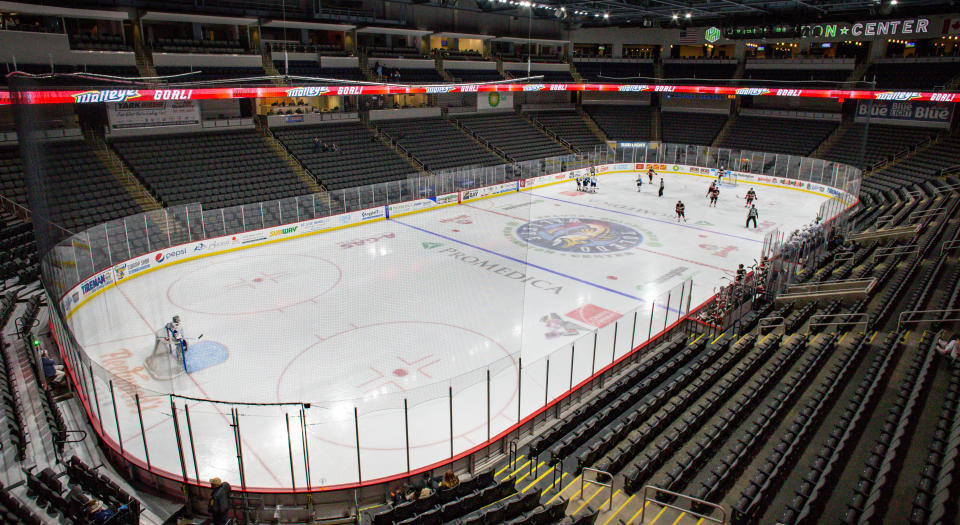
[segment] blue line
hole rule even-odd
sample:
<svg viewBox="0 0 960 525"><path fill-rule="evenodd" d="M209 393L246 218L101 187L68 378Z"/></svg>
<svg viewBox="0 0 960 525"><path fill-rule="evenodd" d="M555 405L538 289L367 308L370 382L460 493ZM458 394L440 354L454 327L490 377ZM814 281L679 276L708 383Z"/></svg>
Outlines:
<svg viewBox="0 0 960 525"><path fill-rule="evenodd" d="M673 222L629 213L617 210L614 210L588 204L570 201L538 194L531 194L537 197L556 201L600 210L604 211L652 221L680 227L703 231L718 235L744 240L756 243L761 243L763 241L715 231L703 228Z"/></svg>
<svg viewBox="0 0 960 525"><path fill-rule="evenodd" d="M395 219L389 219L390 221L418 231L439 237L449 241L470 247L520 264L529 267L535 268L577 282L641 302L647 302L645 299L587 281L581 279L567 274L544 267L488 249L432 231L405 223ZM677 309L669 308L671 312L679 313ZM660 308L666 308L664 305Z"/></svg>

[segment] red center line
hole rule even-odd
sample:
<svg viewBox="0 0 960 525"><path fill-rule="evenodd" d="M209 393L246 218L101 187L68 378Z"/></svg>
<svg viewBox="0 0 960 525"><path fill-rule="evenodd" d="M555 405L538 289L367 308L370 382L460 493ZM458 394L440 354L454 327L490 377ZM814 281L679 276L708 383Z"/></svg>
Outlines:
<svg viewBox="0 0 960 525"><path fill-rule="evenodd" d="M246 438L240 437L246 447L278 485L282 485L282 483L256 451L247 441ZM153 328L136 306L122 290L119 285L115 287L125 299L134 311L152 332ZM205 398L210 399L210 397L199 383L188 373L187 375ZM215 409L224 421L229 425L230 422L222 411L217 403L212 403Z"/></svg>

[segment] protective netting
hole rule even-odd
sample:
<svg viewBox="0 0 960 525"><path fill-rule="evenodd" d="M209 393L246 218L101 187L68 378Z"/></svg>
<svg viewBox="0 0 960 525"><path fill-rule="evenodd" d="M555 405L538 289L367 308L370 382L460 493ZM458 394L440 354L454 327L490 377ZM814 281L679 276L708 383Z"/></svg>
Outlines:
<svg viewBox="0 0 960 525"><path fill-rule="evenodd" d="M142 468L191 481L218 477L251 487L315 487L375 479L446 460L505 432L681 319L711 289L680 278L639 292L608 279L606 250L632 250L640 241L623 225L585 206L563 209L531 188L589 174L590 165L612 172L646 171L646 163L670 172L675 164L714 170L722 163L743 172L804 180L858 194L859 170L836 162L746 151L660 143L607 147L559 157L487 167L453 169L370 186L272 199L254 189L238 189L208 173L169 173L183 181L201 179L209 191L238 191L236 206L205 206L206 193L183 193L185 202L164 202L143 175L128 168L105 129L107 107L99 103L53 108L21 103L16 110L29 206L33 215L54 330L70 373L93 424L108 445ZM189 345L185 356L170 350L161 328L175 315L181 316ZM57 87L54 80L24 79L10 82L16 93ZM216 132L207 132L211 153L230 148ZM267 132L251 129L242 140L264 145ZM157 148L155 166L165 166L174 154ZM149 129L145 138L124 139L146 144L159 133Z"/></svg>

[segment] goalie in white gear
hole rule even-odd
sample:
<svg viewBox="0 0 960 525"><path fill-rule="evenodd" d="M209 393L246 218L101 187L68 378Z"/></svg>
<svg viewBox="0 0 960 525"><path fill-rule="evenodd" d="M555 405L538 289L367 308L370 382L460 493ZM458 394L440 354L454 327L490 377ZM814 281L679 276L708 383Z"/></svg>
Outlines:
<svg viewBox="0 0 960 525"><path fill-rule="evenodd" d="M179 315L175 315L170 322L167 323L165 327L167 340L170 344L171 351L178 351L185 366L186 354L188 347L187 339L184 334Z"/></svg>

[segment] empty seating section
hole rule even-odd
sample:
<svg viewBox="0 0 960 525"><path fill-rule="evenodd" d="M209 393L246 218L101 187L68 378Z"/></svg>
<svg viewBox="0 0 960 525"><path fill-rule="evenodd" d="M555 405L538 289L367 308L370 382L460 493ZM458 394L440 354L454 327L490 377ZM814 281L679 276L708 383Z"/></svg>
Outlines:
<svg viewBox="0 0 960 525"><path fill-rule="evenodd" d="M424 56L420 51L415 48L409 47L394 47L372 46L365 49L366 52L369 57L392 58L423 58Z"/></svg>
<svg viewBox="0 0 960 525"><path fill-rule="evenodd" d="M651 108L647 106L619 105L615 106L609 105L590 105L583 108L610 139L618 141L648 141L651 137Z"/></svg>
<svg viewBox="0 0 960 525"><path fill-rule="evenodd" d="M839 131L839 136L817 156L827 159L846 163L851 165L869 167L927 139L934 135L934 131L928 128L915 128L893 125L870 124L864 149L864 137L867 126L863 124L855 124ZM864 151L862 162L860 152L863 147Z"/></svg>
<svg viewBox="0 0 960 525"><path fill-rule="evenodd" d="M744 79L753 80L748 85L755 86L765 86L763 80L778 81L768 85L772 87L792 87L792 83L799 84L798 87L822 87L837 86L836 83L845 81L852 75L852 70L836 69L788 69L748 68L744 72Z"/></svg>
<svg viewBox="0 0 960 525"><path fill-rule="evenodd" d="M876 79L878 89L919 89L930 90L944 86L960 75L960 58L949 61L927 62L915 62L903 61L874 63L868 69L864 77L865 80Z"/></svg>
<svg viewBox="0 0 960 525"><path fill-rule="evenodd" d="M16 67L11 63L0 67L0 83L8 84L7 74L14 71L19 71L35 75L45 75L53 73L60 74L81 74L86 73L96 75L112 76L130 78L140 78L139 70L133 65L94 65L84 66L56 64L51 67L50 63L42 64L16 63ZM102 81L88 78L61 77L51 80L44 80L45 83L50 83L76 85L80 84L87 85L96 84Z"/></svg>
<svg viewBox="0 0 960 525"><path fill-rule="evenodd" d="M717 80L710 83L723 83L730 84L738 65L734 62L712 63L708 61L665 61L663 65L664 78L681 83L695 83L707 80Z"/></svg>
<svg viewBox="0 0 960 525"><path fill-rule="evenodd" d="M756 151L784 153L805 156L812 152L837 126L840 122L834 121L803 119L792 119L772 117L740 115L734 122L718 146L728 148L735 148Z"/></svg>
<svg viewBox="0 0 960 525"><path fill-rule="evenodd" d="M289 197L310 193L309 188L302 183L283 160L269 148L263 137L253 130L233 131L160 136L114 140L112 144L117 153L132 167L140 179L168 206L200 202L206 207L216 208Z"/></svg>
<svg viewBox="0 0 960 525"><path fill-rule="evenodd" d="M125 51L132 51L134 46L129 42L124 42L122 35L108 34L91 34L83 33L69 36L70 44L73 49L86 50Z"/></svg>
<svg viewBox="0 0 960 525"><path fill-rule="evenodd" d="M443 82L443 78L437 70L433 68L399 68L400 76L400 82L407 83L439 83Z"/></svg>
<svg viewBox="0 0 960 525"><path fill-rule="evenodd" d="M503 163L502 159L461 131L449 120L438 118L429 119L393 120L380 121L373 123L384 133L395 140L423 164L428 171L452 167L477 165L488 166Z"/></svg>
<svg viewBox="0 0 960 525"><path fill-rule="evenodd" d="M71 231L78 231L117 218L138 213L142 211L131 197L119 184L85 142L81 141L43 143L46 150L42 156L42 172L47 179L42 182L49 188L56 188L48 196L47 203L52 220L61 227Z"/></svg>
<svg viewBox="0 0 960 525"><path fill-rule="evenodd" d="M571 72L567 69L559 70L552 69L538 68L536 64L532 64L528 76L526 66L519 68L504 68L509 75L514 78L524 78L529 76L533 77L542 76L542 79L534 80L530 82L574 82Z"/></svg>
<svg viewBox="0 0 960 525"><path fill-rule="evenodd" d="M600 82L614 83L621 82L625 83L642 82L649 82L655 75L653 63L649 61L640 62L600 61L575 61L574 65L577 71L584 80Z"/></svg>
<svg viewBox="0 0 960 525"><path fill-rule="evenodd" d="M434 51L434 53L442 56L444 60L486 60L480 52L472 50L453 50L439 49Z"/></svg>
<svg viewBox="0 0 960 525"><path fill-rule="evenodd" d="M27 206L27 198L23 164L20 155L20 149L16 146L9 146L5 147L0 147L0 194L23 206Z"/></svg>
<svg viewBox="0 0 960 525"><path fill-rule="evenodd" d="M559 136L575 148L584 152L591 151L597 146L605 142L594 133L576 111L551 111L549 112L538 112L529 114L532 118L539 122L546 128Z"/></svg>
<svg viewBox="0 0 960 525"><path fill-rule="evenodd" d="M478 70L480 69L466 69L446 68L445 72L454 79L461 82L486 82L502 80L504 79L496 69Z"/></svg>
<svg viewBox="0 0 960 525"><path fill-rule="evenodd" d="M290 60L286 61L280 60L274 60L273 65L277 72L282 75L301 76L319 76L320 71L319 62L308 60Z"/></svg>
<svg viewBox="0 0 960 525"><path fill-rule="evenodd" d="M249 52L238 40L229 40L221 41L174 38L157 38L154 44L155 50L168 53L208 53L231 54L241 54Z"/></svg>
<svg viewBox="0 0 960 525"><path fill-rule="evenodd" d="M722 114L664 111L661 116L662 128L662 141L670 143L687 144L710 145L726 122L728 117Z"/></svg>
<svg viewBox="0 0 960 525"><path fill-rule="evenodd" d="M513 161L522 161L569 154L568 150L541 132L529 121L511 112L485 115L462 117L458 120L465 128L478 135L501 150Z"/></svg>
<svg viewBox="0 0 960 525"><path fill-rule="evenodd" d="M0 212L0 283L4 283L11 279L16 279L22 284L27 284L35 280L38 272L38 263L37 248L34 237L32 224L21 219L11 214Z"/></svg>
<svg viewBox="0 0 960 525"><path fill-rule="evenodd" d="M314 126L277 128L272 132L286 147L321 183L328 191L401 179L416 171L407 161L381 142L364 126L357 121ZM330 146L336 145L339 151L318 151L314 145L314 138Z"/></svg>
<svg viewBox="0 0 960 525"><path fill-rule="evenodd" d="M266 72L260 67L239 67L191 66L157 66L156 69L159 75L163 76L174 75L183 75L178 78L167 79L170 83L175 83L251 78L264 77ZM268 81L258 81L261 83Z"/></svg>
<svg viewBox="0 0 960 525"><path fill-rule="evenodd" d="M938 176L941 169L960 165L960 135L952 135L942 139L930 146L922 149L913 155L888 166L881 167L864 180L864 185L880 189L905 187Z"/></svg>

